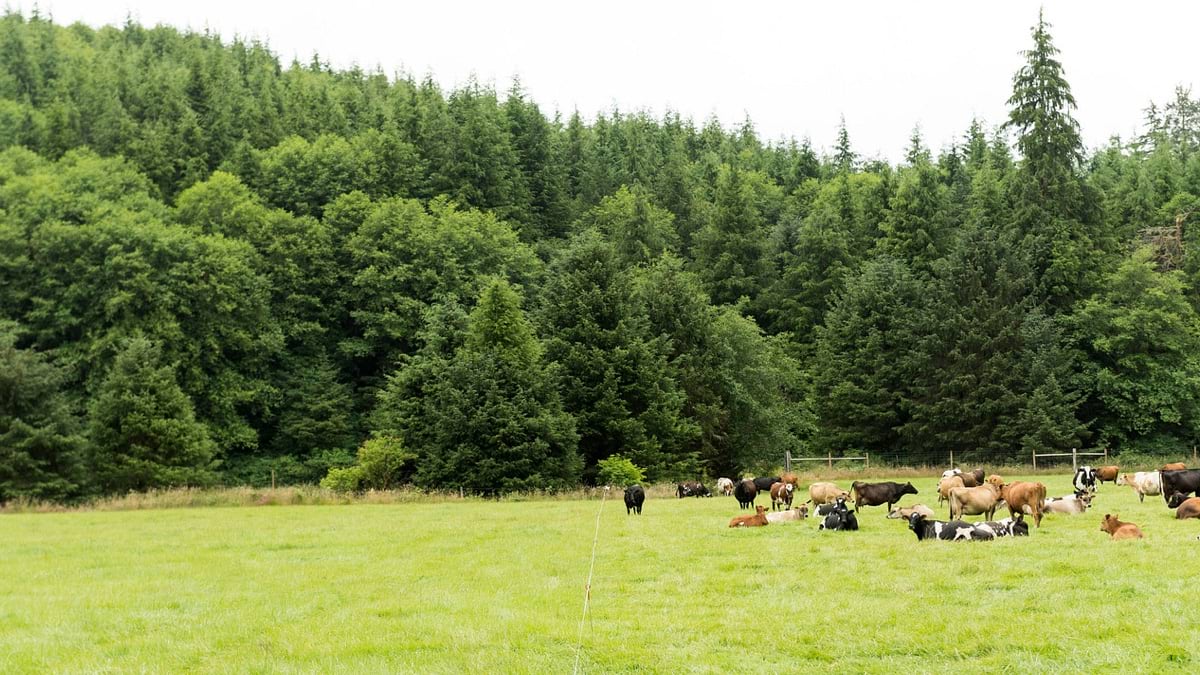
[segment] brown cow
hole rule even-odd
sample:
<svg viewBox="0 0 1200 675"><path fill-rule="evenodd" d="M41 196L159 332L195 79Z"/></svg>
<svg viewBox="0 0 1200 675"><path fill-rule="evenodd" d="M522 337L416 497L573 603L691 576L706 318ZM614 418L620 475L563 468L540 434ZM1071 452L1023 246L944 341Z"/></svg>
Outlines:
<svg viewBox="0 0 1200 675"><path fill-rule="evenodd" d="M1035 526L1040 527L1046 496L1046 486L1039 482L1031 482L1017 481L1000 486L1001 498L1006 502L1011 517L1015 517L1018 513L1026 513L1033 516L1035 522Z"/></svg>
<svg viewBox="0 0 1200 675"><path fill-rule="evenodd" d="M1116 515L1106 514L1100 528L1103 531L1108 532L1113 540L1134 539L1144 538L1144 534L1136 524L1120 521Z"/></svg>
<svg viewBox="0 0 1200 675"><path fill-rule="evenodd" d="M1111 465L1107 466L1103 466L1096 469L1096 480L1102 483L1107 481L1115 483L1119 475L1119 467L1115 465Z"/></svg>
<svg viewBox="0 0 1200 675"><path fill-rule="evenodd" d="M763 506L759 505L756 508L756 514L752 515L743 515L732 518L729 524L729 528L742 527L750 527L767 526L769 523Z"/></svg>
<svg viewBox="0 0 1200 675"><path fill-rule="evenodd" d="M997 489L1001 488L1004 484L1002 477L996 474L987 477L986 483L994 485L998 488Z"/></svg>
<svg viewBox="0 0 1200 675"><path fill-rule="evenodd" d="M984 471L982 468L978 468L972 471L959 474L963 481L964 487L978 487L984 483Z"/></svg>
<svg viewBox="0 0 1200 675"><path fill-rule="evenodd" d="M938 500L938 507L944 502L949 500L949 494L951 489L965 487L961 474L956 474L941 479L937 487L939 495Z"/></svg>
<svg viewBox="0 0 1200 675"><path fill-rule="evenodd" d="M771 485L770 492L772 503L772 511L776 510L777 506L782 504L784 509L790 509L793 499L793 495L795 487L792 483L778 482Z"/></svg>
<svg viewBox="0 0 1200 675"><path fill-rule="evenodd" d="M965 515L986 515L986 520L992 520L1001 494L993 485L984 485L971 488L954 488L949 492L950 512L951 521L960 519Z"/></svg>
<svg viewBox="0 0 1200 675"><path fill-rule="evenodd" d="M838 497L846 498L850 498L850 493L837 487L834 483L826 482L817 482L810 485L809 489L810 495L810 502L817 506L824 504L835 502Z"/></svg>
<svg viewBox="0 0 1200 675"><path fill-rule="evenodd" d="M781 478L781 482L791 484L797 488L799 487L799 479L798 475L792 472L788 472L783 474Z"/></svg>
<svg viewBox="0 0 1200 675"><path fill-rule="evenodd" d="M1160 471L1183 470L1187 469L1187 465L1182 462L1177 462L1175 463L1170 463L1163 465L1160 469Z"/></svg>
<svg viewBox="0 0 1200 675"><path fill-rule="evenodd" d="M1193 497L1186 500L1180 505L1176 511L1176 519L1200 518L1200 497Z"/></svg>

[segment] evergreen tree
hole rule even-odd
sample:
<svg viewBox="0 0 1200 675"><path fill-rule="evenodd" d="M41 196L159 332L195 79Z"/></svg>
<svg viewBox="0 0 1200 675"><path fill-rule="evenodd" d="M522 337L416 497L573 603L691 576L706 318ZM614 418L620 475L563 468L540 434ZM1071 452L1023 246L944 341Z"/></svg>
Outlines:
<svg viewBox="0 0 1200 675"><path fill-rule="evenodd" d="M173 365L162 363L161 347L149 340L140 337L130 339L123 347L100 385L88 411L88 435L91 446L91 470L99 490L107 494L158 487L205 484L212 481L216 448L203 425L196 421L192 404L176 382Z"/></svg>

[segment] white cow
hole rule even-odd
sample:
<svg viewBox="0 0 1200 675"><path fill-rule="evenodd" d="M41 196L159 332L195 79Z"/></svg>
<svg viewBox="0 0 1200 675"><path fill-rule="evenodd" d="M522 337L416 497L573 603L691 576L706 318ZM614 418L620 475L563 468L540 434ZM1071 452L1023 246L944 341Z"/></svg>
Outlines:
<svg viewBox="0 0 1200 675"><path fill-rule="evenodd" d="M734 490L734 483L730 478L722 477L717 480L717 487L718 491L727 496L732 495Z"/></svg>
<svg viewBox="0 0 1200 675"><path fill-rule="evenodd" d="M791 521L800 521L806 519L808 515L809 509L807 505L803 505L781 511L767 513L767 520L771 523L777 523Z"/></svg>
<svg viewBox="0 0 1200 675"><path fill-rule="evenodd" d="M1151 471L1149 472L1138 472L1132 475L1128 474L1122 474L1117 481L1117 485L1129 485L1139 495L1139 501L1144 501L1144 496L1149 495L1153 496L1161 494L1161 475L1159 471Z"/></svg>

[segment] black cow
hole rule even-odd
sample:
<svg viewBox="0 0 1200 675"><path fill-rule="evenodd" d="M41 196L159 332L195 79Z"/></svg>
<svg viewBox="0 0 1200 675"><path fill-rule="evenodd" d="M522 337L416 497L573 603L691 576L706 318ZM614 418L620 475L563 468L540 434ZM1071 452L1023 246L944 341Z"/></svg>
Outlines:
<svg viewBox="0 0 1200 675"><path fill-rule="evenodd" d="M824 506L831 506L831 508L818 528L824 530L847 531L855 531L859 529L858 522L855 514L846 505L845 499L839 497L834 504Z"/></svg>
<svg viewBox="0 0 1200 675"><path fill-rule="evenodd" d="M1096 492L1096 487L1097 471L1092 467L1087 465L1078 467L1073 478L1072 485L1077 492L1085 490L1092 492Z"/></svg>
<svg viewBox="0 0 1200 675"><path fill-rule="evenodd" d="M1183 470L1160 471L1161 479L1161 493L1168 506L1175 508L1184 501L1189 494L1196 493L1200 488L1200 469L1185 469Z"/></svg>
<svg viewBox="0 0 1200 675"><path fill-rule="evenodd" d="M778 482L783 482L781 477L777 476L773 477L757 477L753 479L756 489L760 492L769 492L772 485Z"/></svg>
<svg viewBox="0 0 1200 675"><path fill-rule="evenodd" d="M734 489L734 495L739 504L740 508L752 508L756 499L758 490L753 480L747 479L739 482Z"/></svg>
<svg viewBox="0 0 1200 675"><path fill-rule="evenodd" d="M684 482L677 485L677 492L678 498L689 497L712 497L711 492L701 482Z"/></svg>
<svg viewBox="0 0 1200 675"><path fill-rule="evenodd" d="M918 495L918 490L909 482L902 485L894 482L869 483L854 481L851 490L855 500L855 512L857 512L860 506L874 506L886 504L889 512L894 504L907 494Z"/></svg>
<svg viewBox="0 0 1200 675"><path fill-rule="evenodd" d="M640 515L642 511L642 506L645 500L645 493L643 488L639 485L634 485L626 488L624 495L624 499L628 515L632 512Z"/></svg>
<svg viewBox="0 0 1200 675"><path fill-rule="evenodd" d="M938 539L947 541L968 540L988 540L996 538L996 533L992 528L983 523L976 524L961 520L943 521L929 520L921 513L915 513L910 516L909 527L915 534L918 540Z"/></svg>

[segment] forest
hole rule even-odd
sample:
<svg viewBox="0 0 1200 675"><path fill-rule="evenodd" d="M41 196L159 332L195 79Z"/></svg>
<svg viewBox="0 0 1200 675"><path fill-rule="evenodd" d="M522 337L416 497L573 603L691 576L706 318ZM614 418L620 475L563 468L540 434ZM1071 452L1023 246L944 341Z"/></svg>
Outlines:
<svg viewBox="0 0 1200 675"><path fill-rule="evenodd" d="M71 502L157 487L315 483L324 479L345 488L553 490L597 482L598 462L619 456L636 464L654 482L778 467L784 454L859 454L895 464L941 463L950 451L969 462L1021 462L1033 450L1105 447L1117 455L1180 455L1197 443L1200 402L1200 101L1184 86L1147 106L1140 135L1085 149L1061 57L1040 17L1012 81L1007 120L966 120L957 141L934 150L916 128L899 163L859 155L844 122L823 153L808 139L762 140L749 118L736 125L613 108L591 116L542 110L516 81L505 91L474 81L447 92L431 77L281 60L265 44L166 27L58 25L45 16L8 11L0 22L0 498Z"/></svg>

